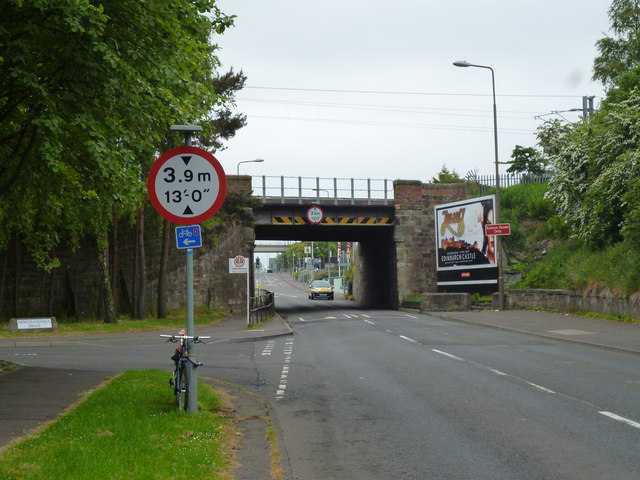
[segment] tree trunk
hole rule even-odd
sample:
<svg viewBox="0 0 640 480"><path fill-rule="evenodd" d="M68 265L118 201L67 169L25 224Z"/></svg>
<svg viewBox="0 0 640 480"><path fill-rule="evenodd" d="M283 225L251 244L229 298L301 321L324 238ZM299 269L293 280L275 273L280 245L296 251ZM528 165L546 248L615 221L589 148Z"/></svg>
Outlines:
<svg viewBox="0 0 640 480"><path fill-rule="evenodd" d="M118 284L119 253L118 244L118 233L117 210L115 203L112 208L112 230L111 230L109 266L110 270L111 286L113 294L115 312L117 317L120 310L120 304Z"/></svg>
<svg viewBox="0 0 640 480"><path fill-rule="evenodd" d="M105 232L102 238L97 240L98 252L98 258L102 288L102 295L104 302L104 323L117 323L117 318L115 312L114 302L109 273L108 256L108 244L107 233Z"/></svg>
<svg viewBox="0 0 640 480"><path fill-rule="evenodd" d="M144 209L142 206L138 212L137 218L136 237L138 256L137 254L138 270L138 291L136 296L137 298L137 314L136 318L145 320L146 316L145 294L146 286L145 248L144 243Z"/></svg>
<svg viewBox="0 0 640 480"><path fill-rule="evenodd" d="M19 288L21 269L20 270L21 252L21 245L19 236L16 232L14 235L15 243L15 266L13 288L13 311L15 318L18 318L20 313L19 310Z"/></svg>
<svg viewBox="0 0 640 480"><path fill-rule="evenodd" d="M138 257L139 255L137 239L137 230L129 234L132 241L130 244L133 245L132 275L131 280L131 318L139 318L138 309L137 293L139 289L138 286L138 264L139 266Z"/></svg>
<svg viewBox="0 0 640 480"><path fill-rule="evenodd" d="M170 222L164 219L163 226L162 246L160 266L158 283L157 314L157 318L162 319L167 318L166 303L166 275L168 268L170 233L171 233Z"/></svg>

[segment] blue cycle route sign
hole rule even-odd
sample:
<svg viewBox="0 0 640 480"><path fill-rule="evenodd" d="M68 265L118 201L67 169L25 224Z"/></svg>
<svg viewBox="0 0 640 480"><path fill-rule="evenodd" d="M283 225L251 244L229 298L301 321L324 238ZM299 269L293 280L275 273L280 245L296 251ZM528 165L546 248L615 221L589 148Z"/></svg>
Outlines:
<svg viewBox="0 0 640 480"><path fill-rule="evenodd" d="M185 249L201 247L202 243L201 229L199 225L193 225L189 226L179 226L175 229L177 248L180 249Z"/></svg>

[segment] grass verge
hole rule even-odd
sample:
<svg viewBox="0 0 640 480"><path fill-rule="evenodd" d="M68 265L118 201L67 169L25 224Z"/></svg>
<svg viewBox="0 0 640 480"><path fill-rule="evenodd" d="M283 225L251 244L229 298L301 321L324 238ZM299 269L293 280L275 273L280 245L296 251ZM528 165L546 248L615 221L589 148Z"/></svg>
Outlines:
<svg viewBox="0 0 640 480"><path fill-rule="evenodd" d="M168 373L157 370L128 371L111 380L80 403L67 414L38 433L5 449L0 455L0 478L8 480L84 480L100 478L123 479L223 480L229 478L228 466L225 459L225 432L228 422L215 413L221 407L219 399L209 387L203 384L199 390L200 412L194 415L176 410L168 383Z"/></svg>
<svg viewBox="0 0 640 480"><path fill-rule="evenodd" d="M80 334L103 333L125 332L166 329L169 331L177 330L184 327L186 323L185 317L173 317L165 319L147 319L141 320L123 319L119 319L117 323L112 323L106 324L100 320L64 321L58 322L58 330L52 334ZM195 315L194 322L196 326L206 326L221 320L223 314L212 314L211 313L200 316ZM8 327L8 322L0 324L0 336L42 336L51 335L51 332L40 333L26 332L9 332Z"/></svg>

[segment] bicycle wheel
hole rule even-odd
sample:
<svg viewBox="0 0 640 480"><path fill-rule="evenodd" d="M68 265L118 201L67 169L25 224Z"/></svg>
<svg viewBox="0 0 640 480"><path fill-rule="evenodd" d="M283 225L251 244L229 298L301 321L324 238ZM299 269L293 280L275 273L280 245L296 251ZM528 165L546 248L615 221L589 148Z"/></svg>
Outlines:
<svg viewBox="0 0 640 480"><path fill-rule="evenodd" d="M181 367L179 374L178 388L176 390L176 399L179 410L186 410L188 405L189 391L189 366L188 362L184 362Z"/></svg>

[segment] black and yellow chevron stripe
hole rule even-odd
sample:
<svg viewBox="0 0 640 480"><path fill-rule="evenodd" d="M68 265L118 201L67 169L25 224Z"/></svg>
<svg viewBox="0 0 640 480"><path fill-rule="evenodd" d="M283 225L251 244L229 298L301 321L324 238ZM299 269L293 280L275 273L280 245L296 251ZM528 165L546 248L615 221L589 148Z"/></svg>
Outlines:
<svg viewBox="0 0 640 480"><path fill-rule="evenodd" d="M360 226L365 225L393 225L393 217L325 217L321 224L326 225L356 225ZM293 217L289 216L272 216L272 225L298 225L311 224L305 217L297 216Z"/></svg>

